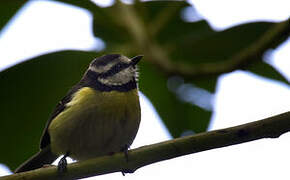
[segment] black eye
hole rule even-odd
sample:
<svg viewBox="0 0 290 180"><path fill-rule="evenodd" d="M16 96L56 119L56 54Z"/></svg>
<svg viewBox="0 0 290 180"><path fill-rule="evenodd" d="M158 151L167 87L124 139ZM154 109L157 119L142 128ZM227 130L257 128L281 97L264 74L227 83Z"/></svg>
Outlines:
<svg viewBox="0 0 290 180"><path fill-rule="evenodd" d="M122 67L121 64L117 64L116 67L118 69L120 69Z"/></svg>

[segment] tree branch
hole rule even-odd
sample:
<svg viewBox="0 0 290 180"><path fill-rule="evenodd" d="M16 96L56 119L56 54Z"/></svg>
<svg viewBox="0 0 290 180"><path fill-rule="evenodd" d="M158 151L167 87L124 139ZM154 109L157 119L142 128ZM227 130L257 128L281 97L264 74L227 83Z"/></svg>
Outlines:
<svg viewBox="0 0 290 180"><path fill-rule="evenodd" d="M133 172L139 168L150 164L174 158L185 155L222 147L238 144L264 138L277 138L282 134L290 131L290 111L285 113L261 120L233 127L198 134L175 139L134 149L129 151L129 161L127 163L123 153L117 153L111 156L105 156L85 161L73 163L68 165L68 171L60 177L62 180L71 179L75 179L99 175L122 171ZM56 167L47 167L27 172L0 177L1 180L36 180L40 179L45 180L56 179L59 177L57 173Z"/></svg>

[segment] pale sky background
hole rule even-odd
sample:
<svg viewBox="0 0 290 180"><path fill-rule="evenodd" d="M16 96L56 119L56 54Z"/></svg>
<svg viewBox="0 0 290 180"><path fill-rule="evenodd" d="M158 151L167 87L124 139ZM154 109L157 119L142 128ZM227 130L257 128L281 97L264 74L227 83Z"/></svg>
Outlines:
<svg viewBox="0 0 290 180"><path fill-rule="evenodd" d="M284 180L289 179L290 149L290 134L286 133L278 139L265 139L233 146L212 150L157 163L140 169L133 173L122 177L121 173L117 173L95 177L99 179L107 179L126 178L126 180L135 179L161 178L172 179L187 178L203 180L219 179L228 180L261 179L266 180L275 179ZM101 41L93 37L91 25L92 17L86 10L46 0L35 0L29 2L13 19L0 34L0 71L16 63L44 53L67 49L91 50L97 44L101 47L105 45ZM222 128L249 122L284 112L289 111L290 103L290 88L284 84L262 78L246 72L237 71L224 75L219 78L213 118L210 129ZM203 0L192 0L199 14L210 22L211 26L218 31L239 24L251 21L263 20L279 22L290 16L290 0L265 1L259 0L245 0L241 1L221 0L217 1ZM141 94L142 120L139 132L132 148L150 144L166 140L170 137L148 100ZM271 54L269 62L274 64L290 80L290 39ZM0 175L8 174L9 170L3 166L0 170Z"/></svg>

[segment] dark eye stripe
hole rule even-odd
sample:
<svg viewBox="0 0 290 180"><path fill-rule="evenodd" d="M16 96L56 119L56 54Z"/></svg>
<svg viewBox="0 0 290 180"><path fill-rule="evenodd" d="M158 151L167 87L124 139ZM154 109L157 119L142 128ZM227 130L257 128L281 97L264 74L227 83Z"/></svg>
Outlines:
<svg viewBox="0 0 290 180"><path fill-rule="evenodd" d="M121 62L116 64L111 68L111 69L106 72L101 74L100 77L103 78L109 77L114 75L121 71L122 70L130 66L130 64Z"/></svg>

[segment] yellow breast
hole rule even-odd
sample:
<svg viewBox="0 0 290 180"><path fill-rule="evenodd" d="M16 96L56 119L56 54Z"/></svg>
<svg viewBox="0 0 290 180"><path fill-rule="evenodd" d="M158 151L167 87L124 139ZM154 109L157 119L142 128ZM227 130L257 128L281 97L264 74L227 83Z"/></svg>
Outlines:
<svg viewBox="0 0 290 180"><path fill-rule="evenodd" d="M84 87L74 94L72 100L66 105L66 109L55 118L51 123L48 129L50 135L52 152L59 154L65 154L68 150L72 157L79 160L86 159L107 154L113 152L119 151L126 145L130 145L135 137L139 126L141 116L139 103L138 92L136 89L126 92L119 92L115 91L105 92L100 92L88 87Z"/></svg>

